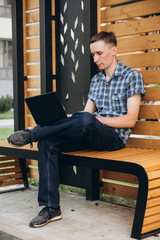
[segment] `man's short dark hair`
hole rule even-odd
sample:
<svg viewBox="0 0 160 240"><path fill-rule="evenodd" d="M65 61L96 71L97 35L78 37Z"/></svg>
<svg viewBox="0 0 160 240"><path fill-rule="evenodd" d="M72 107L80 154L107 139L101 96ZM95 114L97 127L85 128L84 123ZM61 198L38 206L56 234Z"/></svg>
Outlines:
<svg viewBox="0 0 160 240"><path fill-rule="evenodd" d="M103 41L107 44L112 44L113 46L117 46L117 40L115 34L113 32L109 32L104 31L100 32L96 34L91 38L90 43L91 44L98 41Z"/></svg>

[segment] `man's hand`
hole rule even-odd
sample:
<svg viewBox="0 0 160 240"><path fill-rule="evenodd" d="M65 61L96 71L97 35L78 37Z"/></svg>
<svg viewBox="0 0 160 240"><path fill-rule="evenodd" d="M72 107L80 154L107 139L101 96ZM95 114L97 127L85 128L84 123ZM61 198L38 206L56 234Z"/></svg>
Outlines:
<svg viewBox="0 0 160 240"><path fill-rule="evenodd" d="M96 117L101 123L106 124L105 119L105 117L100 117L96 116Z"/></svg>
<svg viewBox="0 0 160 240"><path fill-rule="evenodd" d="M72 117L72 114L67 114L67 117Z"/></svg>

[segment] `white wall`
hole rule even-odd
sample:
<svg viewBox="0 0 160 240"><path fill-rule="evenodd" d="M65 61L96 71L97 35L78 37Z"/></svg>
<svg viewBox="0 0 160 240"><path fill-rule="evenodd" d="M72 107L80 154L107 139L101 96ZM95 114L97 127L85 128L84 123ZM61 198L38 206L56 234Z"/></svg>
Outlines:
<svg viewBox="0 0 160 240"><path fill-rule="evenodd" d="M4 96L4 98L7 94L12 97L13 97L13 80L0 80L0 97Z"/></svg>
<svg viewBox="0 0 160 240"><path fill-rule="evenodd" d="M10 18L4 17L0 17L0 39L2 39L11 40L12 38L12 19ZM9 80L5 79L6 80L0 80L0 97L4 96L4 98L7 94L12 97L13 97L13 80Z"/></svg>
<svg viewBox="0 0 160 240"><path fill-rule="evenodd" d="M11 40L12 38L12 22L11 18L0 17L0 39L4 39Z"/></svg>

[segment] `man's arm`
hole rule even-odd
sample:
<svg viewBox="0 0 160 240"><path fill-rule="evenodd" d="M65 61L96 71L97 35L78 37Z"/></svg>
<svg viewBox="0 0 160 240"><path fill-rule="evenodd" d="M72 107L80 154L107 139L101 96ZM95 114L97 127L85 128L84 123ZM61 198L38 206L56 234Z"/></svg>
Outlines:
<svg viewBox="0 0 160 240"><path fill-rule="evenodd" d="M141 100L141 94L136 94L129 98L128 97L127 104L127 114L122 116L116 117L97 117L98 120L104 124L108 124L106 125L117 128L133 128L135 125L137 121L138 117Z"/></svg>
<svg viewBox="0 0 160 240"><path fill-rule="evenodd" d="M88 99L84 109L85 112L90 112L88 113L94 114L94 113L96 109L95 103L89 99Z"/></svg>
<svg viewBox="0 0 160 240"><path fill-rule="evenodd" d="M88 112L92 114L94 114L94 113L96 109L95 103L89 99L88 99L84 109L83 112ZM67 114L67 117L71 117L73 115L71 114Z"/></svg>

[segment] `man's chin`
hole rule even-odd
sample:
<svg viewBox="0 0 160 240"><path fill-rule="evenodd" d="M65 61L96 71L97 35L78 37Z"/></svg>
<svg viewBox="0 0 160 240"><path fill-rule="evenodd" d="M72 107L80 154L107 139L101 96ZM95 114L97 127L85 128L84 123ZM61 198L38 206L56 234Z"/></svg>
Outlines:
<svg viewBox="0 0 160 240"><path fill-rule="evenodd" d="M104 70L104 67L100 66L98 66L98 70L100 71Z"/></svg>

